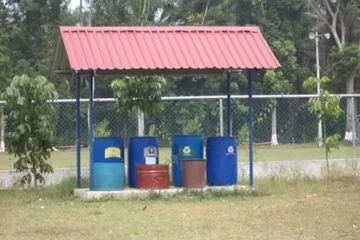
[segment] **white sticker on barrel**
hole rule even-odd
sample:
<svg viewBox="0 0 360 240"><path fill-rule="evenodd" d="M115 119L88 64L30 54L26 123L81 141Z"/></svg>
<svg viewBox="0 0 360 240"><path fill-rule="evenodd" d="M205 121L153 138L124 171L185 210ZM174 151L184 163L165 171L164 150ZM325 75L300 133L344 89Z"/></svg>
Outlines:
<svg viewBox="0 0 360 240"><path fill-rule="evenodd" d="M193 147L192 149L190 146L185 146L179 149L179 155L182 156L186 156L191 157L189 156L194 156L195 152Z"/></svg>
<svg viewBox="0 0 360 240"><path fill-rule="evenodd" d="M145 164L147 165L151 165L156 164L156 157L146 157L145 160Z"/></svg>
<svg viewBox="0 0 360 240"><path fill-rule="evenodd" d="M229 146L227 150L227 155L235 155L235 151L233 146Z"/></svg>
<svg viewBox="0 0 360 240"><path fill-rule="evenodd" d="M189 146L185 146L183 149L183 153L186 154L190 154L191 150Z"/></svg>

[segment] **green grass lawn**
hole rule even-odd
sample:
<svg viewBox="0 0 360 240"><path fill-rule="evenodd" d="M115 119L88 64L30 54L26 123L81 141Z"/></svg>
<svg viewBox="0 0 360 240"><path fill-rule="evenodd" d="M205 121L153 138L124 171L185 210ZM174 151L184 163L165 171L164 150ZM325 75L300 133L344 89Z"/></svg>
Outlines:
<svg viewBox="0 0 360 240"><path fill-rule="evenodd" d="M311 160L324 159L324 149L311 145L281 145L270 148L266 146L256 146L254 150L254 161L273 161L296 160ZM76 166L76 154L74 150L64 150L66 151L53 152L50 162L54 168L71 168ZM344 159L352 157L352 150L351 146L341 146L339 150L333 150L329 157L335 159ZM11 169L15 158L1 153L0 156L0 169ZM171 148L160 148L159 154L161 163L171 163ZM244 162L248 161L248 150L241 147L238 150L238 159L240 162ZM89 157L87 148L81 151L82 163L83 167L89 166ZM357 151L357 156L360 156L360 147L356 149ZM127 150L125 150L125 155L127 160ZM205 148L204 150L204 156L205 154Z"/></svg>
<svg viewBox="0 0 360 240"><path fill-rule="evenodd" d="M70 184L64 182L58 186L37 190L5 190L0 192L0 239L23 240L41 239L82 240L93 240L97 239L108 240L134 239L159 240L198 240L202 239L213 240L225 239L230 240L255 239L278 240L312 239L341 240L360 240L360 181L356 177L317 181L309 179L291 181L281 180L269 180L257 181L257 194L240 193L227 195L219 193L210 195L182 196L167 199L157 198L146 200L116 200L84 201L72 198L70 194L75 184L75 180Z"/></svg>

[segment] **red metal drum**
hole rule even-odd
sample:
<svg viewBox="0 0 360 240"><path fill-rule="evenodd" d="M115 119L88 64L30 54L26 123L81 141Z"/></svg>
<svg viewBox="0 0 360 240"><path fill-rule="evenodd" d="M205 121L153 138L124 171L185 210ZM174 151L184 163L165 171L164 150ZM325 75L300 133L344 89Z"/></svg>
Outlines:
<svg viewBox="0 0 360 240"><path fill-rule="evenodd" d="M204 188L206 185L206 181L205 177L206 173L206 160L204 159L192 159L194 160L188 159L190 160L184 160L182 161L183 169L183 187L186 188Z"/></svg>
<svg viewBox="0 0 360 240"><path fill-rule="evenodd" d="M169 165L165 164L149 165L142 164L136 166L137 178L137 188L140 189L168 189L169 187Z"/></svg>

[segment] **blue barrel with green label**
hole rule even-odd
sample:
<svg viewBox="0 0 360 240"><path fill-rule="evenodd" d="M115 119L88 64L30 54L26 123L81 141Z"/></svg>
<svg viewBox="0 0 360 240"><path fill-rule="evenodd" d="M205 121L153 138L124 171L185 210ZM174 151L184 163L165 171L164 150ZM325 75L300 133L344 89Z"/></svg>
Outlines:
<svg viewBox="0 0 360 240"><path fill-rule="evenodd" d="M93 147L93 169L90 170L90 174L92 174L92 186L90 186L90 190L97 191L102 191L123 190L125 177L124 172L124 143L122 137L98 137L94 138Z"/></svg>
<svg viewBox="0 0 360 240"><path fill-rule="evenodd" d="M128 183L129 187L133 188L137 188L137 180L136 165L141 164L159 164L158 149L158 141L157 137L149 136L143 136L135 137L129 137L128 158Z"/></svg>
<svg viewBox="0 0 360 240"><path fill-rule="evenodd" d="M174 135L172 139L172 173L173 185L177 187L183 187L183 172L182 161L185 160L203 159L203 135Z"/></svg>
<svg viewBox="0 0 360 240"><path fill-rule="evenodd" d="M222 137L209 137L207 140L206 152L207 160L207 182L209 186L221 186L236 185L238 178L237 155L237 143L235 137L229 137L226 136Z"/></svg>

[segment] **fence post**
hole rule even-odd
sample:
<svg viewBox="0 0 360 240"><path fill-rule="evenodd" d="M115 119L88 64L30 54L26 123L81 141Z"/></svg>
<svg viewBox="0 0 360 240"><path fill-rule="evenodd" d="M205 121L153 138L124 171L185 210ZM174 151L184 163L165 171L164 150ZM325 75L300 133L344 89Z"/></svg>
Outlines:
<svg viewBox="0 0 360 240"><path fill-rule="evenodd" d="M272 110L271 121L271 131L272 129L271 144L274 145L278 145L277 134L277 109L276 105L275 105Z"/></svg>
<svg viewBox="0 0 360 240"><path fill-rule="evenodd" d="M220 136L223 136L224 135L223 128L223 100L221 97L219 100L219 116L220 132Z"/></svg>
<svg viewBox="0 0 360 240"><path fill-rule="evenodd" d="M356 112L355 102L355 98L354 95L351 99L352 111L352 129L352 156L354 161L356 158L356 129L355 131L356 126L356 122L355 117L356 117L355 110Z"/></svg>
<svg viewBox="0 0 360 240"><path fill-rule="evenodd" d="M143 112L139 109L137 110L137 114L138 130L138 136L142 136L146 135L144 133L144 112Z"/></svg>
<svg viewBox="0 0 360 240"><path fill-rule="evenodd" d="M5 126L4 115L3 106L4 105L0 104L0 152L5 152L5 144L4 140L5 134Z"/></svg>

